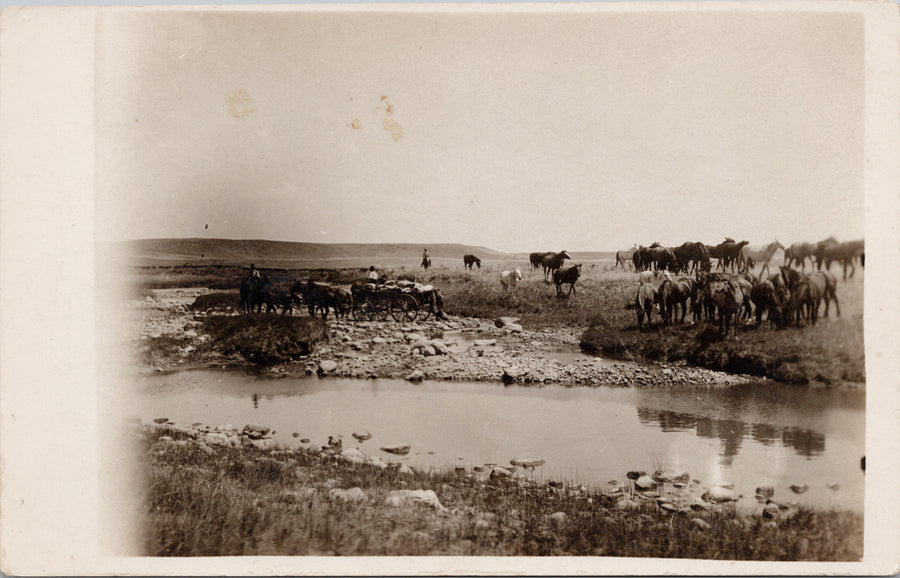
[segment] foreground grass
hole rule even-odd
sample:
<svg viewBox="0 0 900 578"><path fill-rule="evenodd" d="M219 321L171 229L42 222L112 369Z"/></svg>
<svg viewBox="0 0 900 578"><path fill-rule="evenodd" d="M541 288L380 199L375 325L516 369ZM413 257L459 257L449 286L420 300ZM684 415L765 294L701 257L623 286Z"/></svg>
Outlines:
<svg viewBox="0 0 900 578"><path fill-rule="evenodd" d="M452 472L429 474L346 464L301 451L263 451L250 446L214 449L189 439L159 442L160 433L148 428L141 437L147 475L145 538L146 555L159 556L288 555L583 555L743 560L859 560L862 555L862 515L845 512L800 510L794 517L774 522L728 510L669 514L657 507L655 500L643 500L637 509L617 510L611 497L562 486L482 483ZM420 505L388 506L385 500L390 491L404 489L433 490L446 511ZM365 498L349 503L330 496L332 489L360 488Z"/></svg>
<svg viewBox="0 0 900 578"><path fill-rule="evenodd" d="M420 282L438 287L443 295L445 312L452 315L492 319L501 316L517 316L526 328L563 327L583 327L582 347L590 351L646 361L685 361L701 367L764 377L791 383L819 382L828 384L865 381L865 351L863 337L863 285L860 272L855 280L837 282L842 315L838 318L833 310L814 327L791 327L783 329L739 327L736 338L722 339L715 327L705 323L661 327L659 317L655 315L651 331L639 331L635 311L629 308L637 285L636 275L599 263L586 263L576 289L578 294L570 298L557 298L554 286L545 283L541 273L530 271L520 263L498 263L473 271L439 267L424 271L415 267L384 270L389 277L415 276ZM228 309L237 307L236 288L247 271L238 267L196 267L139 268L139 289L175 283L181 286L206 286L223 292L204 297L202 308ZM276 287L287 289L293 280L303 277L345 285L362 278L366 270L359 268L339 269L266 269ZM524 274L515 299L504 297L499 284L499 271L516 266L522 268Z"/></svg>

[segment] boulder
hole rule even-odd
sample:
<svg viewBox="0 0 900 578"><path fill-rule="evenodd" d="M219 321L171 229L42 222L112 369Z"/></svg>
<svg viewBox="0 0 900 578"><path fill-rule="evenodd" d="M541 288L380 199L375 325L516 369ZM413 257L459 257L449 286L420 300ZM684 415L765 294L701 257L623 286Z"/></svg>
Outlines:
<svg viewBox="0 0 900 578"><path fill-rule="evenodd" d="M352 435L354 438L361 442L365 441L371 438L372 436L371 432L366 431L361 433L359 432L353 432Z"/></svg>
<svg viewBox="0 0 900 578"><path fill-rule="evenodd" d="M473 341L474 345L478 347L493 346L497 343L496 339L481 339Z"/></svg>
<svg viewBox="0 0 900 578"><path fill-rule="evenodd" d="M386 498L385 502L388 506L395 507L400 507L412 505L420 505L433 508L438 511L446 511L446 509L440 502L437 496L433 490L423 490L399 490L391 491Z"/></svg>
<svg viewBox="0 0 900 578"><path fill-rule="evenodd" d="M208 445L213 446L219 446L228 447L233 445L229 438L226 434L219 432L211 432L204 435L203 439Z"/></svg>
<svg viewBox="0 0 900 578"><path fill-rule="evenodd" d="M508 324L504 327L511 333L519 333L523 332L523 327L519 324L511 323L513 324Z"/></svg>
<svg viewBox="0 0 900 578"><path fill-rule="evenodd" d="M250 444L259 449L264 450L271 450L275 448L275 440L272 438L262 438L260 439L251 439Z"/></svg>
<svg viewBox="0 0 900 578"><path fill-rule="evenodd" d="M433 339L428 342L428 346L434 349L437 354L444 355L448 353L449 349L444 342L438 339Z"/></svg>
<svg viewBox="0 0 900 578"><path fill-rule="evenodd" d="M698 518L693 518L691 521L692 526L697 529L702 530L708 530L712 527L709 523L702 519Z"/></svg>
<svg viewBox="0 0 900 578"><path fill-rule="evenodd" d="M319 362L318 371L320 373L326 373L334 371L337 367L337 363L332 360L323 360Z"/></svg>
<svg viewBox="0 0 900 578"><path fill-rule="evenodd" d="M626 477L630 480L634 480L633 481L638 479L642 476L647 476L646 472L642 471L630 471L626 473Z"/></svg>
<svg viewBox="0 0 900 578"><path fill-rule="evenodd" d="M505 367L502 375L502 379L505 383L509 383L515 381L527 372L517 367Z"/></svg>
<svg viewBox="0 0 900 578"><path fill-rule="evenodd" d="M265 426L254 424L248 424L243 427L242 433L246 435L252 439L259 439L265 437L271 430L270 428Z"/></svg>
<svg viewBox="0 0 900 578"><path fill-rule="evenodd" d="M636 489L644 491L645 490L652 490L657 487L657 483L648 475L645 474L634 480L634 484Z"/></svg>
<svg viewBox="0 0 900 578"><path fill-rule="evenodd" d="M157 424L163 424L167 423L170 419L163 417L159 418L155 418L154 417L153 422Z"/></svg>
<svg viewBox="0 0 900 578"><path fill-rule="evenodd" d="M756 488L756 495L767 499L773 497L775 491L773 486L769 485L763 485Z"/></svg>
<svg viewBox="0 0 900 578"><path fill-rule="evenodd" d="M422 348L422 354L427 357L433 356L436 355L436 351L432 346L428 345L426 345L426 346Z"/></svg>
<svg viewBox="0 0 900 578"><path fill-rule="evenodd" d="M335 500L338 500L349 503L364 503L368 501L368 496L362 489L358 487L347 489L341 489L335 488L330 491L330 497Z"/></svg>
<svg viewBox="0 0 900 578"><path fill-rule="evenodd" d="M767 503L762 512L762 517L765 519L773 519L777 518L780 514L780 509L778 505L770 502L771 503Z"/></svg>
<svg viewBox="0 0 900 578"><path fill-rule="evenodd" d="M490 477L491 480L505 479L511 477L511 472L505 468L499 467L495 467L491 470Z"/></svg>
<svg viewBox="0 0 900 578"><path fill-rule="evenodd" d="M406 376L407 381L416 382L422 381L425 377L424 373L420 370L417 369L412 372Z"/></svg>
<svg viewBox="0 0 900 578"><path fill-rule="evenodd" d="M797 494L801 494L807 491L808 489L808 485L804 484L800 485L795 484L790 486L790 488L793 492Z"/></svg>
<svg viewBox="0 0 900 578"><path fill-rule="evenodd" d="M408 444L397 444L393 445L380 447L381 450L388 453L396 455L407 455L412 447Z"/></svg>
<svg viewBox="0 0 900 578"><path fill-rule="evenodd" d="M345 461L355 464L361 464L366 463L366 456L362 452L357 449L353 448L343 449L339 455Z"/></svg>
<svg viewBox="0 0 900 578"><path fill-rule="evenodd" d="M423 335L416 333L409 333L405 335L405 339L411 343L427 341Z"/></svg>
<svg viewBox="0 0 900 578"><path fill-rule="evenodd" d="M383 344L388 343L386 339L382 337L375 337L370 341L375 344Z"/></svg>
<svg viewBox="0 0 900 578"><path fill-rule="evenodd" d="M703 493L701 497L704 501L718 503L736 501L737 499L734 493L728 488L721 486L716 486Z"/></svg>
<svg viewBox="0 0 900 578"><path fill-rule="evenodd" d="M414 471L409 465L405 464L401 464L399 468L398 469L398 473L404 475L410 475L414 473Z"/></svg>
<svg viewBox="0 0 900 578"><path fill-rule="evenodd" d="M558 511L548 516L549 522L555 526L560 527L564 526L567 521L567 513L560 511Z"/></svg>

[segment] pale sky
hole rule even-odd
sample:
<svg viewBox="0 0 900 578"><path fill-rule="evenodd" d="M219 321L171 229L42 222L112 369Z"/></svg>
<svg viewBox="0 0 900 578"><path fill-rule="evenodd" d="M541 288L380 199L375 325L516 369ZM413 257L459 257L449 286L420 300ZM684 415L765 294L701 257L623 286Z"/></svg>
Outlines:
<svg viewBox="0 0 900 578"><path fill-rule="evenodd" d="M398 12L112 11L100 15L97 39L97 232L105 241L155 237L199 237L320 242L465 243L505 251L616 250L640 243L720 242L726 235L755 244L863 237L865 72L863 17L857 14L750 11L615 11L536 13L414 12Z"/></svg>

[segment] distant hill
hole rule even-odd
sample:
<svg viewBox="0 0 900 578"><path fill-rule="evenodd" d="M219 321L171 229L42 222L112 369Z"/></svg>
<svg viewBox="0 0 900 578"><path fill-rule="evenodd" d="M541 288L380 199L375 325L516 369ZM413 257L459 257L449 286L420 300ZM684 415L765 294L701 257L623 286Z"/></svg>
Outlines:
<svg viewBox="0 0 900 578"><path fill-rule="evenodd" d="M433 262L446 260L461 261L463 255L468 253L475 254L484 261L504 261L527 260L527 255L504 253L483 247L458 244L393 244L311 243L256 240L207 239L146 239L122 242L120 246L132 262L144 265L165 265L178 263L241 264L255 263L260 266L310 266L314 263L327 262L335 265L362 266L368 263L379 265L408 263L415 267L420 262L423 248L427 247Z"/></svg>

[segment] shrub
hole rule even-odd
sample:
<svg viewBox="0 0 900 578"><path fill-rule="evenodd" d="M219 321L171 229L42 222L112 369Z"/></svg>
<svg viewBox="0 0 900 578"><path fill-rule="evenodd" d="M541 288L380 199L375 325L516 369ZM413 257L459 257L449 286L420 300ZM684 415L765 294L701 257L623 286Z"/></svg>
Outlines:
<svg viewBox="0 0 900 578"><path fill-rule="evenodd" d="M310 354L316 344L328 340L328 327L322 319L308 317L287 317L271 315L242 315L225 317L221 316L204 318L203 322L205 331L213 337L211 345L226 355L238 354L248 361L263 365L269 365L291 361L293 358Z"/></svg>

